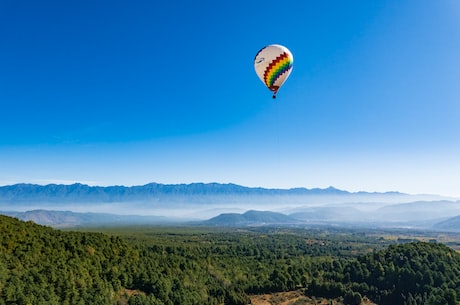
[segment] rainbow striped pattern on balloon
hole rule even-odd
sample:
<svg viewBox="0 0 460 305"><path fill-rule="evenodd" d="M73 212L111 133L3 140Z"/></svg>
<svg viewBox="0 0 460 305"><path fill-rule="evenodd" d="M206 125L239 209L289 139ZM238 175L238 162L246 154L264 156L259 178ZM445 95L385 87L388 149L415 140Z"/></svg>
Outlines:
<svg viewBox="0 0 460 305"><path fill-rule="evenodd" d="M264 81L267 87L270 88L274 86L276 80L284 73L288 71L292 68L292 62L290 59L289 55L285 52L284 52L269 64L264 73Z"/></svg>

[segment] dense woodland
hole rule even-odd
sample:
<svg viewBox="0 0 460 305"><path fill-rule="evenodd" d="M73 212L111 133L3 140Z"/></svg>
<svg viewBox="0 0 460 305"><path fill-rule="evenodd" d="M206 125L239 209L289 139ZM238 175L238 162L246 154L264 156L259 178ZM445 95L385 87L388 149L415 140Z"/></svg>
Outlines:
<svg viewBox="0 0 460 305"><path fill-rule="evenodd" d="M460 300L460 254L445 245L432 242L409 242L405 243L357 234L328 234L323 231L277 228L234 229L178 228L119 228L103 233L89 232L61 231L0 215L0 304L162 304L166 305L209 304L249 304L249 295L302 289L306 295L342 299L345 304L360 304L364 295L380 305L457 304Z"/></svg>

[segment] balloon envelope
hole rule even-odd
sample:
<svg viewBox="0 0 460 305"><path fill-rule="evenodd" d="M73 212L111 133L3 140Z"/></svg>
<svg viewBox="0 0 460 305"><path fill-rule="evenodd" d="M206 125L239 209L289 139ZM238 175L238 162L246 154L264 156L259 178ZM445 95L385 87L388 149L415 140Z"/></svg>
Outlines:
<svg viewBox="0 0 460 305"><path fill-rule="evenodd" d="M256 73L260 79L265 85L267 88L273 92L273 98L275 98L278 91L291 73L293 65L293 55L286 47L275 44L274 44L263 47L256 55L254 61L254 65Z"/></svg>

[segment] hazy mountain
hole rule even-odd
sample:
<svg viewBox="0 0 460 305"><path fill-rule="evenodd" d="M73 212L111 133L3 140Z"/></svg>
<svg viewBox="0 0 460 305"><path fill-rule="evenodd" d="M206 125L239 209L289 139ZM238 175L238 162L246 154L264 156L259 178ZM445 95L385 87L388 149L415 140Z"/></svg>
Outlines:
<svg viewBox="0 0 460 305"><path fill-rule="evenodd" d="M301 209L297 209L297 211L288 215L297 219L310 222L321 221L339 221L343 222L346 221L359 219L359 215L363 215L366 213L356 208L345 205L343 206L324 206L308 207Z"/></svg>
<svg viewBox="0 0 460 305"><path fill-rule="evenodd" d="M24 221L32 221L38 224L56 227L68 227L87 226L110 225L150 224L162 224L175 222L174 220L163 217L153 216L122 215L118 215L105 213L77 213L66 211L31 210L33 211L19 212L0 212L1 214L17 218Z"/></svg>
<svg viewBox="0 0 460 305"><path fill-rule="evenodd" d="M148 225L169 224L178 223L178 221L173 219L168 219L164 217L128 215L119 215L104 213L76 213L68 211L59 211L33 210L24 212L0 212L1 214L17 218L24 221L32 221L38 224L56 227L100 226L103 225L122 225L143 224ZM257 211L251 210L242 214L234 213L225 213L208 220L200 222L193 222L196 224L215 226L243 226L291 224L298 224L302 222L285 214L267 211Z"/></svg>
<svg viewBox="0 0 460 305"><path fill-rule="evenodd" d="M433 228L441 230L456 231L460 231L460 215L453 217L435 224L434 224Z"/></svg>
<svg viewBox="0 0 460 305"><path fill-rule="evenodd" d="M257 211L251 210L242 214L234 213L227 213L219 215L201 223L206 225L215 226L249 226L272 225L279 225L298 224L302 222L289 216L279 213L267 211Z"/></svg>
<svg viewBox="0 0 460 305"><path fill-rule="evenodd" d="M401 204L398 204L385 206L377 210L374 217L382 220L401 221L407 221L414 222L428 220L439 220L448 218L460 214L460 201L452 201L442 200L440 201L419 201Z"/></svg>
<svg viewBox="0 0 460 305"><path fill-rule="evenodd" d="M241 214L249 210L278 212L304 222L365 223L389 223L393 225L418 224L432 224L453 215L460 214L459 202L446 200L440 196L426 195L412 195L395 192L378 193L362 192L349 192L331 187L323 189L310 189L304 188L282 189L253 188L232 184L209 183L175 184L171 185L152 183L141 186L110 186L106 187L77 184L68 185L49 185L19 184L0 187L0 211L24 212L34 210L34 221L44 224L86 223L93 222L92 217L101 222L120 222L120 219L100 216L107 213L123 215L162 216L169 218L181 218L182 221L210 219L218 215L232 213ZM74 213L97 213L98 215L85 215L59 214L47 215L43 210L52 211L70 211ZM277 221L272 220L262 221L257 222L273 223ZM148 218L136 218L140 223ZM28 215L16 214L23 218ZM248 222L242 219L234 221Z"/></svg>

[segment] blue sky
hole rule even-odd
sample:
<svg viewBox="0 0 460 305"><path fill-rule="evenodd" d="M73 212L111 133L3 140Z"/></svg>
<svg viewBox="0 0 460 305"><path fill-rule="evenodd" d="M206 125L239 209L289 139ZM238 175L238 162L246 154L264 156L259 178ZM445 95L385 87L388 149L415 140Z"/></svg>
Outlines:
<svg viewBox="0 0 460 305"><path fill-rule="evenodd" d="M332 186L351 191L398 191L417 194L426 193L460 197L460 4L457 0L357 1L122 1L31 1L1 0L0 5L0 185L26 182L42 184L79 182L94 185L141 185L151 182L170 183L215 182L278 188ZM293 71L275 101L254 73L253 59L259 48L272 43L286 45L294 55Z"/></svg>

